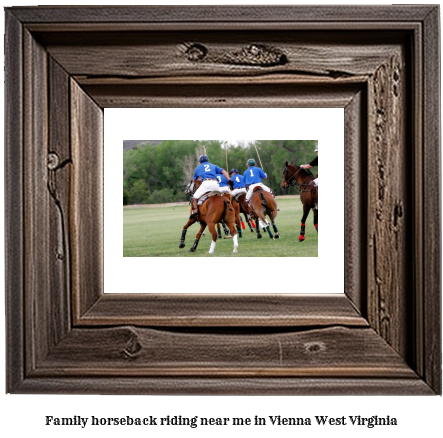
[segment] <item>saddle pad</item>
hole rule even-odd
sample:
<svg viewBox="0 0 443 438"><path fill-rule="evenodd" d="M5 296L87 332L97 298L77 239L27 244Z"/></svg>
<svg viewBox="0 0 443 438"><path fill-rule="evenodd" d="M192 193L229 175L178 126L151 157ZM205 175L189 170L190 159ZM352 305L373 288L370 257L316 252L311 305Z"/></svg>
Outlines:
<svg viewBox="0 0 443 438"><path fill-rule="evenodd" d="M220 195L220 192L216 191L212 191L212 192L207 193L201 197L199 199L197 205L199 206L203 204L208 198L216 195Z"/></svg>

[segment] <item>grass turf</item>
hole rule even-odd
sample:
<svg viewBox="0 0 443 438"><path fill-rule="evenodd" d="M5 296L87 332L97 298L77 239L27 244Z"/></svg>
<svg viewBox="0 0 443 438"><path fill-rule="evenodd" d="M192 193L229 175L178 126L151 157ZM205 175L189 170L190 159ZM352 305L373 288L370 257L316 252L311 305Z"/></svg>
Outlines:
<svg viewBox="0 0 443 438"><path fill-rule="evenodd" d="M298 198L283 199L279 198L277 202L279 210L276 220L276 224L281 238L274 241L270 239L267 231L262 231L262 239L257 239L255 229L253 234L245 222L246 229L242 231L243 237L238 239L239 245L238 253L233 253L233 239L217 239L217 245L213 255L207 254L212 239L207 228L205 232L206 235L201 237L197 250L193 253L189 253L199 229L199 224L193 224L187 231L185 248L179 250L179 243L183 227L189 218L190 211L188 204L175 207L135 208L127 207L123 208L123 257L274 257L318 257L318 235L313 224L313 215L311 211L306 221L306 239L303 243L298 241L302 211L302 204Z"/></svg>

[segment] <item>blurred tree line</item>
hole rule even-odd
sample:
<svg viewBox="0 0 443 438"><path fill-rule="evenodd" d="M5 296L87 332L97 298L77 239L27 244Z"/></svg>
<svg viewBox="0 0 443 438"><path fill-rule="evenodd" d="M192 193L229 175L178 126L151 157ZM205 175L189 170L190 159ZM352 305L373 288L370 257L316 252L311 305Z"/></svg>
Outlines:
<svg viewBox="0 0 443 438"><path fill-rule="evenodd" d="M198 165L198 157L205 152L202 146L206 146L206 152L211 163L218 165L228 171L233 168L237 168L242 175L247 167L246 163L249 158L254 158L258 167L262 167L253 142L239 144L232 144L217 140L163 140L160 144L154 145L141 143L137 147L123 152L123 204L160 203L185 201L184 189L191 180ZM317 140L256 140L255 142L264 170L269 177L263 183L273 189L277 195L292 194L299 194L298 189L292 188L286 191L280 188L285 161L293 162L298 165L309 163L314 159ZM228 169L226 169L226 151L227 149ZM318 169L313 167L313 173L317 175Z"/></svg>

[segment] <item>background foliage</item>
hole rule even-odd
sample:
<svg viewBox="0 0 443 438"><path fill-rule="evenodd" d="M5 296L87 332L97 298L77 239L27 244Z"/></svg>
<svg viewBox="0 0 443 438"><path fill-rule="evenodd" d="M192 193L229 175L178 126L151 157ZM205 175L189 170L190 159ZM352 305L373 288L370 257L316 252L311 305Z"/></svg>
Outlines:
<svg viewBox="0 0 443 438"><path fill-rule="evenodd" d="M246 169L246 163L249 158L255 158L257 167L261 165L253 142L238 144L223 143L219 140L174 140L152 141L140 140L137 146L123 151L123 204L139 204L176 202L185 200L184 191L185 186L192 178L198 163L198 157L204 152L203 148L205 144L207 154L211 162L228 171L233 168L237 168L242 175ZM280 189L283 168L286 160L291 161L298 165L311 162L315 156L315 146L318 140L256 140L255 142L264 170L269 177L263 182L280 195L298 193L297 189L291 188L287 192ZM228 169L226 169L226 149L228 153ZM316 174L318 169L314 168L312 173Z"/></svg>

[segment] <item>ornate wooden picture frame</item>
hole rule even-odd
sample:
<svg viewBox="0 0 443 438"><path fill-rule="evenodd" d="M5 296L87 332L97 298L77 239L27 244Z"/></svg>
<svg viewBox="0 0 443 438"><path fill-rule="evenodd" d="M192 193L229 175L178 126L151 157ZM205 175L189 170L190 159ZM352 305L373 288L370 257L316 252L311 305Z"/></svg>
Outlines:
<svg viewBox="0 0 443 438"><path fill-rule="evenodd" d="M286 394L441 394L441 266L439 6L266 7L27 7L6 9L6 132L5 141L7 353L7 393ZM312 295L282 294L261 295L103 294L103 111L105 107L340 107L345 109L345 163L334 164L345 169L345 294Z"/></svg>

